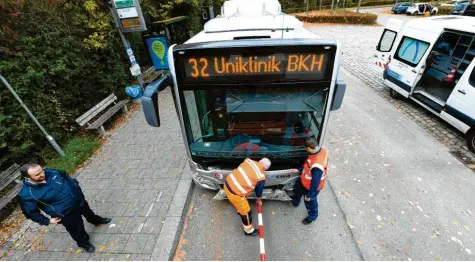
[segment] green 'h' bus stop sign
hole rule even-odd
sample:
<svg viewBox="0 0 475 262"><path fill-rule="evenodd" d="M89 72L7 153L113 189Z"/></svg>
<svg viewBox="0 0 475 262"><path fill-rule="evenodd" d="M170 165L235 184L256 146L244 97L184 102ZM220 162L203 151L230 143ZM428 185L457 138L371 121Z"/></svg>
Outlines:
<svg viewBox="0 0 475 262"><path fill-rule="evenodd" d="M118 8L133 7L134 5L134 1L132 0L114 0L115 7Z"/></svg>

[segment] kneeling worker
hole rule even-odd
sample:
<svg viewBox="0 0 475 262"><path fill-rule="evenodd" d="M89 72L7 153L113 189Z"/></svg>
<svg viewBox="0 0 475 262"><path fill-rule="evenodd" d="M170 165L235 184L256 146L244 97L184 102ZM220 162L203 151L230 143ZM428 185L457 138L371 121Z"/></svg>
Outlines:
<svg viewBox="0 0 475 262"><path fill-rule="evenodd" d="M317 196L324 186L326 181L328 166L328 153L325 147L319 148L317 138L311 137L306 139L305 144L306 151L310 154L306 160L302 168L298 169L301 173L300 179L297 179L293 191L294 196L293 197L292 204L297 207L300 203L303 194L304 197L304 202L308 212L308 217L302 221L303 224L308 225L318 218L318 205Z"/></svg>
<svg viewBox="0 0 475 262"><path fill-rule="evenodd" d="M228 199L236 209L242 220L245 235L252 236L257 235L258 231L253 228L251 209L246 197L246 196L250 195L253 190L255 190L257 201L262 201L262 197L265 181L264 171L268 170L271 164L270 160L266 158L261 159L259 162L247 158L237 169L234 169L232 173L228 175L225 181L224 190Z"/></svg>

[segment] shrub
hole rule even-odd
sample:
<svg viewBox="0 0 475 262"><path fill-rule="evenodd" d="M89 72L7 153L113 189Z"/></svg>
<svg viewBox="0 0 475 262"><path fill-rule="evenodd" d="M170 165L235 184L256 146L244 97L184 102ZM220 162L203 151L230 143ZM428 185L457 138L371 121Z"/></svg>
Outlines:
<svg viewBox="0 0 475 262"><path fill-rule="evenodd" d="M345 11L341 10L339 11L314 11L307 14L295 14L296 18L304 22L315 23L332 23L355 24L375 24L378 15L373 14L363 13L358 13L350 11Z"/></svg>

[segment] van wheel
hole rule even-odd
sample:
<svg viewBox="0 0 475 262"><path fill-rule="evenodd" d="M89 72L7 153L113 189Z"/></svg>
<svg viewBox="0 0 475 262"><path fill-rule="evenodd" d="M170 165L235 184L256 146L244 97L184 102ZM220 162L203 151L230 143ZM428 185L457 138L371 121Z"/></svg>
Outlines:
<svg viewBox="0 0 475 262"><path fill-rule="evenodd" d="M399 93L394 90L395 89L390 88L390 96L394 99L401 100L402 98L402 97Z"/></svg>
<svg viewBox="0 0 475 262"><path fill-rule="evenodd" d="M474 130L468 135L467 140L467 146L471 152L475 153L475 130Z"/></svg>

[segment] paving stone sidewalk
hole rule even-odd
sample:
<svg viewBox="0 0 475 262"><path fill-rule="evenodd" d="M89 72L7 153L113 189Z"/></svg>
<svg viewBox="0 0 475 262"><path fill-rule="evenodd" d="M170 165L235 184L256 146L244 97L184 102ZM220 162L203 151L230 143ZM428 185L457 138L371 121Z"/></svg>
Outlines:
<svg viewBox="0 0 475 262"><path fill-rule="evenodd" d="M110 224L96 227L84 221L86 228L97 251L91 254L79 249L61 224L43 227L33 223L13 246L13 251L7 254L5 260L152 260L168 260L172 252L174 242L181 223L181 217L191 183L185 150L177 117L170 90L168 87L159 95L162 126L158 129L147 125L142 110L140 110L111 135L99 154L82 170L77 178L92 209L99 215L113 218Z"/></svg>

